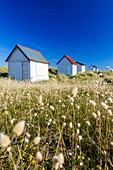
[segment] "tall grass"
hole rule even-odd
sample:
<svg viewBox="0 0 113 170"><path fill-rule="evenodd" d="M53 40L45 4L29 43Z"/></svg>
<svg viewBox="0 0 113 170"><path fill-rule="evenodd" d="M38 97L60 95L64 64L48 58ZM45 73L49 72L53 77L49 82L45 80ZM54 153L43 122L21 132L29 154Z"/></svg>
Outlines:
<svg viewBox="0 0 113 170"><path fill-rule="evenodd" d="M113 170L113 113L112 115L113 107L113 87L105 84L102 85L99 81L95 81L90 82L89 80L84 82L72 80L72 82L67 81L55 81L35 83L14 81L9 79L0 79L0 88L1 86L0 95L0 133L3 133L10 138L10 142L7 147L0 146L0 167L5 170L6 169L13 170L11 169L32 170L40 169L42 170L57 169L61 166L56 167L56 163L62 163L62 169L70 170L74 169L93 170L101 169L106 170ZM25 121L25 126L21 134L18 137L14 132L14 126L21 121ZM76 86L78 90L75 96L72 89Z"/></svg>

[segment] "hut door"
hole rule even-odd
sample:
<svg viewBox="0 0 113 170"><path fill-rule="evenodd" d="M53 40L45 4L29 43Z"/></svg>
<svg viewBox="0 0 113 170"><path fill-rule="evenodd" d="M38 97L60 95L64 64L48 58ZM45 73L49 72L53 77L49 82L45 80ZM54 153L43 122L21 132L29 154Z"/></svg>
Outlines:
<svg viewBox="0 0 113 170"><path fill-rule="evenodd" d="M22 62L22 78L23 80L28 79L28 62Z"/></svg>

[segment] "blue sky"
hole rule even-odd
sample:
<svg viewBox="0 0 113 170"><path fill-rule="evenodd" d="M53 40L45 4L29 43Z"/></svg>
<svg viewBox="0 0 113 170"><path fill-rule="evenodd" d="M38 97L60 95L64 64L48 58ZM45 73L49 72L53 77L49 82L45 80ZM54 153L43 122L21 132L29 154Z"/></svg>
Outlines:
<svg viewBox="0 0 113 170"><path fill-rule="evenodd" d="M91 64L95 64L101 69L106 69L106 66L109 65L113 68L113 0L0 0L0 66L8 64L4 62L7 57L16 44L19 44L31 48L35 49L40 51L50 63L51 66L55 66L56 62L65 54L71 57L76 61L84 63L88 66Z"/></svg>

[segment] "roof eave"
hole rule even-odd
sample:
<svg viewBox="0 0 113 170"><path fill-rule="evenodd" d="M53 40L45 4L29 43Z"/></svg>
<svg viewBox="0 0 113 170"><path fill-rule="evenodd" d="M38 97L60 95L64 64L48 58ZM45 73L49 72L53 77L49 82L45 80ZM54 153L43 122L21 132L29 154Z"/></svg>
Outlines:
<svg viewBox="0 0 113 170"><path fill-rule="evenodd" d="M48 62L43 62L31 59L28 59L31 61L40 63L47 64L51 64Z"/></svg>

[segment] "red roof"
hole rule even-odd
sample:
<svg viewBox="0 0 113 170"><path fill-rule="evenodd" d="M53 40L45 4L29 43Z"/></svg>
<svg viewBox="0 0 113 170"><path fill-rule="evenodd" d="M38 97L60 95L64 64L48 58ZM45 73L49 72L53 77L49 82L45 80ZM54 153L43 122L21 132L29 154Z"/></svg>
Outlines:
<svg viewBox="0 0 113 170"><path fill-rule="evenodd" d="M58 62L57 64L59 64L59 63L63 58L67 58L73 65L77 65L77 63L70 57L66 55L64 55Z"/></svg>

